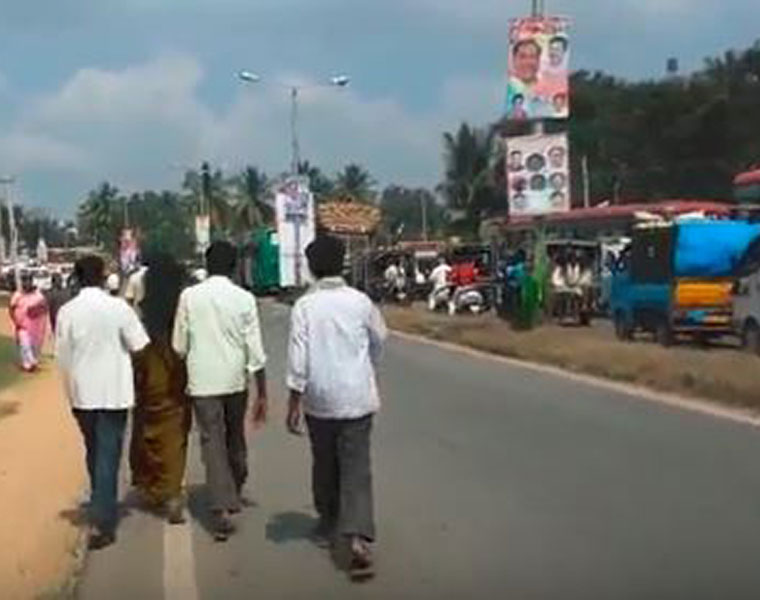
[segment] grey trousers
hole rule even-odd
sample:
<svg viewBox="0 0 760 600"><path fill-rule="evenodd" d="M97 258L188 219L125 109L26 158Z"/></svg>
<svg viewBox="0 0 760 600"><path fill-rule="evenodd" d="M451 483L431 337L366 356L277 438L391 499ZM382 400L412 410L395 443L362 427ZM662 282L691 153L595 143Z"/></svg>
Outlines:
<svg viewBox="0 0 760 600"><path fill-rule="evenodd" d="M375 533L370 448L372 415L353 420L320 419L307 415L306 420L309 432L313 459L312 474L312 488L315 507L322 521L335 529L338 534L346 536L361 536L370 541L375 540Z"/></svg>
<svg viewBox="0 0 760 600"><path fill-rule="evenodd" d="M238 510L240 506L240 492L248 476L247 455L247 448L245 436L245 417L247 405L247 394L243 392L230 395L192 398L196 420L200 431L201 451L206 473L206 482L212 511Z"/></svg>

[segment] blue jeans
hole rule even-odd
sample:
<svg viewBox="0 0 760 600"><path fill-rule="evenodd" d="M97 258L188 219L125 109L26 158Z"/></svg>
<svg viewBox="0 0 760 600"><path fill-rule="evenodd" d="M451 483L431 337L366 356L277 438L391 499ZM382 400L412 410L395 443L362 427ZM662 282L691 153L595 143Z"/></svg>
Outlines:
<svg viewBox="0 0 760 600"><path fill-rule="evenodd" d="M118 521L118 475L128 410L84 410L74 409L73 412L83 436L86 449L86 461L91 487L91 513L92 524L102 532L111 534L115 532Z"/></svg>

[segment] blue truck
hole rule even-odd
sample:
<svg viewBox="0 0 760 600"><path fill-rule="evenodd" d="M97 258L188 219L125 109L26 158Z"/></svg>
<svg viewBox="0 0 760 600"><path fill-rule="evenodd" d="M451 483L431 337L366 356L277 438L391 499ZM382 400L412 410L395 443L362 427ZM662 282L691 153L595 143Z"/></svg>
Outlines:
<svg viewBox="0 0 760 600"><path fill-rule="evenodd" d="M736 267L751 244L760 234L760 225L739 221L698 219L679 222L645 224L635 228L630 246L625 250L615 268L612 280L610 306L617 338L629 341L638 330L652 332L659 343L666 346L671 344L678 334L689 334L699 340L735 333L732 315L734 284L736 280Z"/></svg>

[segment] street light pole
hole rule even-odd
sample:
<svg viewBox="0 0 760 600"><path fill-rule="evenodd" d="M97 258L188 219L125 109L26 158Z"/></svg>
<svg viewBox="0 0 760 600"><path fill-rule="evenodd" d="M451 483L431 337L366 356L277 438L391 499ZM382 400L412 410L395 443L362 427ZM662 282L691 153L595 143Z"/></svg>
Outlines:
<svg viewBox="0 0 760 600"><path fill-rule="evenodd" d="M10 244L10 259L13 264L14 270L16 289L20 289L20 273L18 263L18 234L16 226L12 195L13 186L16 180L14 176L2 176L0 182L4 188L6 202L8 215Z"/></svg>
<svg viewBox="0 0 760 600"><path fill-rule="evenodd" d="M300 160L300 149L297 125L298 127L298 104L299 88L294 85L291 89L291 150L292 154L291 159L291 172L294 177L298 175Z"/></svg>

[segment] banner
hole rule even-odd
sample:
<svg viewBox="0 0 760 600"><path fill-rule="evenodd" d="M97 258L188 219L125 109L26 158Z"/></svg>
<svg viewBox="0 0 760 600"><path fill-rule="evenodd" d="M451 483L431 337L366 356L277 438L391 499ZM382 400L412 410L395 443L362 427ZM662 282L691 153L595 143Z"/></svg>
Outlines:
<svg viewBox="0 0 760 600"><path fill-rule="evenodd" d="M128 273L134 270L138 264L139 252L136 236L134 230L126 228L121 231L120 241L119 262L122 273Z"/></svg>
<svg viewBox="0 0 760 600"><path fill-rule="evenodd" d="M569 67L570 45L567 33L568 23L567 19L556 17L532 17L512 20L510 24L509 41L509 61L506 114L508 119L516 121L547 118L564 119L569 118Z"/></svg>
<svg viewBox="0 0 760 600"><path fill-rule="evenodd" d="M285 287L300 287L308 283L311 279L305 257L305 249L314 239L316 234L314 200L313 195L308 188L308 180L301 178L290 178L277 192L275 198L277 225L277 236L279 243L280 286Z"/></svg>
<svg viewBox="0 0 760 600"><path fill-rule="evenodd" d="M562 212L570 209L570 189L568 143L566 134L553 134L516 137L507 139L507 174L510 215L537 215L554 212Z"/></svg>
<svg viewBox="0 0 760 600"><path fill-rule="evenodd" d="M210 244L210 215L197 215L195 221L196 251L200 254L204 254Z"/></svg>

